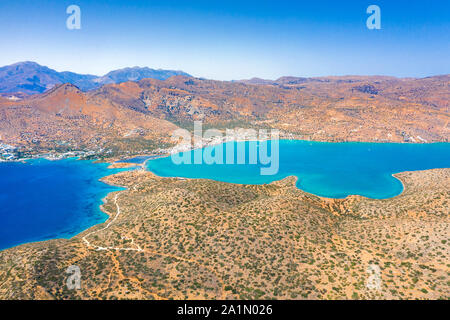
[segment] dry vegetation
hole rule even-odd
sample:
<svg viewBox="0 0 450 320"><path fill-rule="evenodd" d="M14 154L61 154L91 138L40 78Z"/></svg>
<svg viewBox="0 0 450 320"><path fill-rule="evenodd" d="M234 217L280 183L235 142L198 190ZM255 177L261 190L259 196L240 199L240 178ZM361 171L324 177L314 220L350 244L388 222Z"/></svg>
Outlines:
<svg viewBox="0 0 450 320"><path fill-rule="evenodd" d="M277 128L287 136L318 141L339 141L444 142L450 139L449 117L450 85L450 75L418 79L404 79L377 76L373 77L352 76L345 77L303 78L286 77L273 81L254 80L237 82L215 81L178 76L162 81L152 79L108 85L85 93L70 84L61 85L41 94L14 101L0 98L0 139L5 143L20 147L27 153L50 151L86 150L107 151L113 155L148 152L169 145L171 133L179 127L191 129L195 120L203 119L205 128Z"/></svg>
<svg viewBox="0 0 450 320"><path fill-rule="evenodd" d="M296 189L294 177L260 186L230 184L208 180L161 178L142 170L121 173L105 178L107 182L128 187L126 191L109 195L103 209L113 217L117 215L116 199L121 213L108 229L101 230L105 225L97 226L70 240L55 240L23 245L0 252L0 298L41 299L121 299L125 298L154 299L372 299L449 299L449 233L450 169L449 168L398 174L406 189L400 196L386 200L375 200L354 196L341 200L319 198ZM65 283L68 276L65 272L69 265L79 265L82 275L82 290L67 290ZM366 287L369 265L378 265L381 271L381 290L370 290ZM95 250L86 246L83 236L94 246L115 248L104 250Z"/></svg>

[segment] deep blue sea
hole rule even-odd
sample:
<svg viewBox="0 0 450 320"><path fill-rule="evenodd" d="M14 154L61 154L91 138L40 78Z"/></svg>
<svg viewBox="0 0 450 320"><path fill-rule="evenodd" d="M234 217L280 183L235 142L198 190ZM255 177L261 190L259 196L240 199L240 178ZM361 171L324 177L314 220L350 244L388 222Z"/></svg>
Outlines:
<svg viewBox="0 0 450 320"><path fill-rule="evenodd" d="M259 161L255 164L249 164L250 144L255 142L230 142L220 145L177 154L177 157L186 156L193 162L196 152L200 159L205 152L213 156L218 155L218 159L223 158L222 162L226 163L227 150L235 150L234 164L176 164L168 157L147 161L147 168L159 176L170 177L203 178L227 182L243 184L264 184L293 175L298 177L297 188L319 196L334 198L343 198L349 195L360 195L376 199L390 198L400 194L403 189L402 183L391 175L398 172L430 169L435 168L450 168L450 143L418 144L376 143L360 143L356 142L336 143L303 141L299 140L279 140L279 171L274 175L261 175L260 167L269 167ZM237 164L237 153L238 147L243 147L246 152L245 164ZM266 148L270 151L271 141ZM222 156L220 150L221 146L223 151Z"/></svg>
<svg viewBox="0 0 450 320"><path fill-rule="evenodd" d="M403 185L391 174L406 171L450 167L450 143L422 144L349 143L330 143L280 140L279 151L278 172L274 175L261 175L261 168L270 166L267 162L250 164L249 153L251 142L233 142L179 154L177 156L191 156L208 154L222 158L224 163L231 153L226 151L234 148L234 163L238 162L237 156L239 148L245 151L244 164L174 164L171 157L148 160L147 165L149 170L161 176L172 176L192 178L204 178L242 184L259 184L268 183L293 175L298 177L297 187L307 192L326 197L341 198L351 194L357 194L373 198L389 198L402 193ZM103 177L126 169L107 169L108 164L96 164L91 161L81 161L74 159L51 161L40 159L22 163L16 162L0 163L0 250L23 243L58 238L69 238L94 225L106 221L108 216L100 211L99 206L106 194L121 189L97 181ZM264 150L263 145L257 143L257 151ZM219 146L223 147L224 154L220 154ZM273 145L269 142L267 150Z"/></svg>
<svg viewBox="0 0 450 320"><path fill-rule="evenodd" d="M108 164L96 164L91 161L69 159L54 161L40 159L27 161L26 163L14 162L6 162L0 163L0 249L11 247L23 243L58 238L69 238L94 225L106 221L109 217L99 209L103 199L108 193L122 189L97 181L103 177L121 171L120 169L107 169Z"/></svg>

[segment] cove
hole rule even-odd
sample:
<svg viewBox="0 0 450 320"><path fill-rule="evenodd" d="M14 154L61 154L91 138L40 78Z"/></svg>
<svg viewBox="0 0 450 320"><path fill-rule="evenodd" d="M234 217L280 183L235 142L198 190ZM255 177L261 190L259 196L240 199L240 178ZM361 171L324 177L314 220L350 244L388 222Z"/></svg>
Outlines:
<svg viewBox="0 0 450 320"><path fill-rule="evenodd" d="M103 199L108 193L123 189L111 186L99 181L100 178L116 173L125 169L108 169L108 164L71 158L57 161L50 161L42 159L30 160L24 163L18 162L6 162L0 163L0 250L25 243L58 238L70 238L94 225L105 222L109 217L99 209Z"/></svg>
<svg viewBox="0 0 450 320"><path fill-rule="evenodd" d="M175 164L170 156L147 161L147 168L159 176L168 177L203 178L226 182L242 184L266 184L293 175L298 177L297 187L302 190L319 196L331 198L344 198L349 195L359 195L375 199L385 199L399 195L403 190L402 182L391 175L401 172L432 169L437 168L450 168L450 143L417 144L344 142L340 143L318 142L299 140L279 140L279 171L274 175L260 175L261 163L251 164L247 161L243 164L225 164L226 150L238 150L238 144L245 144L246 156L248 160L249 144L258 142L228 142L220 145L223 149L224 164ZM219 146L209 146L199 151L214 154L214 149ZM193 153L198 151L187 151L193 158ZM268 148L270 151L270 140Z"/></svg>

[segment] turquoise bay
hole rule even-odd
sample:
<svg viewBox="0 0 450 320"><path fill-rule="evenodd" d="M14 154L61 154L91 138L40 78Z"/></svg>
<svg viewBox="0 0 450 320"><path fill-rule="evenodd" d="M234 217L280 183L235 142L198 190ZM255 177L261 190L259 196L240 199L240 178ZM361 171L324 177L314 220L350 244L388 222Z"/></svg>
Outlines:
<svg viewBox="0 0 450 320"><path fill-rule="evenodd" d="M359 195L376 199L384 199L399 195L403 189L402 183L392 175L400 172L431 169L436 168L450 168L450 143L416 144L347 142L341 143L315 142L298 140L279 140L279 171L274 175L260 175L260 167L268 167L259 163L251 165L248 160L249 142L230 142L217 146L209 146L201 150L196 150L178 154L177 156L187 155L193 158L194 152L206 152L214 154L214 148L223 148L223 163L226 163L225 158L226 151L234 143L234 150L238 150L238 144L245 144L246 158L245 164L174 164L170 156L148 161L147 168L159 176L168 177L203 178L226 182L244 184L264 184L293 175L298 177L297 187L302 190L320 196L332 198L343 198L349 195Z"/></svg>
<svg viewBox="0 0 450 320"><path fill-rule="evenodd" d="M28 161L24 163L16 162L6 162L0 163L0 250L24 243L59 238L69 238L94 225L106 221L109 217L99 209L103 199L108 193L121 189L101 182L98 179L120 171L107 169L108 164L97 164L90 161L82 161L74 159L69 159L54 161L41 159Z"/></svg>
<svg viewBox="0 0 450 320"><path fill-rule="evenodd" d="M175 165L169 157L147 160L147 168L158 175L169 177L204 178L227 182L245 184L264 184L293 175L298 177L297 187L307 192L325 197L340 198L353 194L379 199L394 197L402 192L404 186L391 174L407 171L450 167L450 143L422 144L353 143L329 143L281 140L279 148L279 171L274 175L260 175L260 168L268 165L254 164ZM24 243L59 238L69 238L96 224L106 221L108 216L100 211L99 206L107 194L121 189L99 182L100 178L125 169L107 169L108 164L101 164L73 159L50 161L39 159L25 163L13 162L0 163L0 250ZM239 144L244 144L248 164L248 142L230 142L222 145L225 151L232 143L237 151ZM187 153L213 151L218 146L211 146L204 149Z"/></svg>

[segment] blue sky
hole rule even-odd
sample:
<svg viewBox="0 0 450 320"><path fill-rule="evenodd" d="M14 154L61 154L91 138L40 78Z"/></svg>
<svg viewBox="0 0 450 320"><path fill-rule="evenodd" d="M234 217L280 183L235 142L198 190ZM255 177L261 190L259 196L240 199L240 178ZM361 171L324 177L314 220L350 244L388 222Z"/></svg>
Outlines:
<svg viewBox="0 0 450 320"><path fill-rule="evenodd" d="M341 1L315 0L279 1L233 1L119 0L0 0L0 66L26 60L34 61L60 71L68 70L80 73L103 74L114 69L133 66L183 70L195 76L223 80L257 77L272 79L287 75L300 76L346 75L351 74L409 76L419 77L450 73L450 0L416 1L397 0ZM81 30L67 30L66 25L66 7L76 3L81 9ZM381 9L381 30L366 29L366 7L376 3Z"/></svg>

